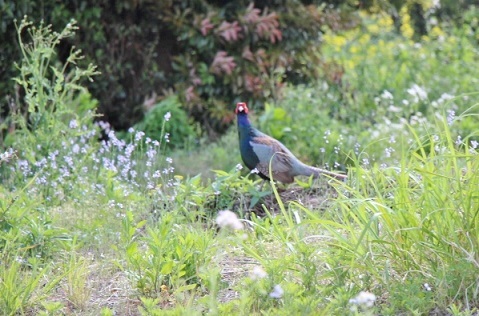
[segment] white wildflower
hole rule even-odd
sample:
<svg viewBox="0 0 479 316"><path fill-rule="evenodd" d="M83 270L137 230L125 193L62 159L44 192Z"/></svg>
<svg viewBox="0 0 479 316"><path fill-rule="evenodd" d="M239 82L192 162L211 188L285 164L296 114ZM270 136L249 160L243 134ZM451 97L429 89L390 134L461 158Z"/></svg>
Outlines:
<svg viewBox="0 0 479 316"><path fill-rule="evenodd" d="M252 271L250 275L250 278L253 280L263 279L263 278L267 277L267 274L261 266L255 266Z"/></svg>
<svg viewBox="0 0 479 316"><path fill-rule="evenodd" d="M259 174L259 170L257 168L253 168L255 169L252 169L250 173L255 174Z"/></svg>
<svg viewBox="0 0 479 316"><path fill-rule="evenodd" d="M173 163L173 159L171 157L167 157L166 160L166 162L170 164Z"/></svg>
<svg viewBox="0 0 479 316"><path fill-rule="evenodd" d="M413 84L412 87L407 90L407 91L413 98L413 100L416 104L418 101L422 101L427 100L427 96L428 97L427 93L423 87L416 85L418 84Z"/></svg>
<svg viewBox="0 0 479 316"><path fill-rule="evenodd" d="M382 94L381 93L381 97L384 99L388 99L391 100L393 99L393 95L387 90L384 90Z"/></svg>
<svg viewBox="0 0 479 316"><path fill-rule="evenodd" d="M236 171L239 171L243 169L243 166L242 165L238 163L235 168Z"/></svg>
<svg viewBox="0 0 479 316"><path fill-rule="evenodd" d="M372 307L374 304L376 300L376 296L372 293L363 291L361 291L356 297L349 300L349 303L352 304L361 306L366 307Z"/></svg>
<svg viewBox="0 0 479 316"><path fill-rule="evenodd" d="M431 286L427 283L424 283L423 285L425 290L428 291L432 291L432 290Z"/></svg>
<svg viewBox="0 0 479 316"><path fill-rule="evenodd" d="M272 292L268 295L272 298L274 298L278 299L282 297L284 293L284 292L280 285L278 284L279 285L275 285Z"/></svg>
<svg viewBox="0 0 479 316"><path fill-rule="evenodd" d="M477 148L479 144L478 141L474 140L473 139L470 143L472 148L475 149Z"/></svg>
<svg viewBox="0 0 479 316"><path fill-rule="evenodd" d="M393 106L395 105L390 105L388 108L388 110L389 112L398 113L402 111L403 110L399 107Z"/></svg>
<svg viewBox="0 0 479 316"><path fill-rule="evenodd" d="M171 117L171 113L169 112L167 112L164 116L165 121L169 121Z"/></svg>
<svg viewBox="0 0 479 316"><path fill-rule="evenodd" d="M234 230L239 230L244 228L243 224L238 218L236 214L231 211L227 210L222 210L224 211L220 211L216 219L216 224L222 228L228 227Z"/></svg>

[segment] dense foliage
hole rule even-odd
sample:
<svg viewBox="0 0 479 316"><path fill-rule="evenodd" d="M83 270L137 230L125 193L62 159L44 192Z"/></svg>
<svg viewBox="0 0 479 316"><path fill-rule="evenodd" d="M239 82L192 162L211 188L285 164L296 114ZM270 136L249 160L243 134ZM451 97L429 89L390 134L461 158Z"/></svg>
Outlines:
<svg viewBox="0 0 479 316"><path fill-rule="evenodd" d="M201 131L211 135L224 131L232 119L231 105L237 100L249 101L260 109L268 98L279 98L284 83L307 83L324 74L331 83L341 80L342 70L323 60L320 51L321 34L328 30L338 31L358 25L356 10L363 9L385 12L393 17L398 31L405 22L404 13L408 11L416 38L430 32L432 16L458 23L469 22L474 15L458 14L473 2L463 0L460 7L444 0L439 7L428 1L305 1L293 0L252 2L238 1L221 2L204 0L180 1L92 1L82 0L65 2L20 0L0 2L0 41L2 45L0 88L0 130L3 140L7 131L14 128L6 115L11 112L26 110L20 99L24 92L10 80L17 72L14 62L19 60L21 54L15 34L15 20L27 15L36 23L42 19L56 29L63 27L74 17L79 27L78 36L62 41L53 60L65 62L73 46L82 50L86 58L83 65L91 63L98 65L100 74L95 81L85 83L94 98L99 100L99 111L109 123L117 129L126 129L135 124L161 98L173 91L177 94L189 117L200 123Z"/></svg>
<svg viewBox="0 0 479 316"><path fill-rule="evenodd" d="M56 60L65 62L72 46L82 49L87 63L92 62L99 66L100 75L95 82L87 84L94 98L100 101L99 111L104 114L104 119L117 128L129 128L142 117L144 108L149 109L155 102L155 97L167 94L170 89L177 92L183 105L191 116L201 123L205 130L211 133L221 131L231 120L229 105L237 98L260 101L277 94L283 81L306 81L317 77L317 70L306 66L318 63L318 48L321 29L326 26L341 28L349 25L338 12L322 9L293 0L265 3L258 7L248 2L231 2L226 5L207 0L187 1L104 1L77 1L69 2L47 1L12 1L2 2L2 27L0 40L4 51L1 68L7 69L1 77L2 113L8 113L7 104L19 108L22 100L14 97L13 83L8 80L17 71L12 63L20 57L13 29L15 18L21 19L25 13L38 23L41 19L57 28L67 24L74 17L79 27L79 36L61 43Z"/></svg>

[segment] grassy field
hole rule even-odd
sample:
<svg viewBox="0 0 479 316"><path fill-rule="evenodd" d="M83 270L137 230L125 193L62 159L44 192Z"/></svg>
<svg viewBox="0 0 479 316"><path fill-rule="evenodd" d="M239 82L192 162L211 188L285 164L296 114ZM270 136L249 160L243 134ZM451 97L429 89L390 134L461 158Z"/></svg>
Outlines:
<svg viewBox="0 0 479 316"><path fill-rule="evenodd" d="M132 128L122 139L106 123L93 124L95 102L78 82L88 77L94 80L95 68L60 67L49 62L59 39L74 35L74 24L57 34L40 27L31 30L35 46L22 45L25 60L19 65L20 74L15 80L26 90L26 102L31 106L30 129L24 116L14 115L18 128L7 140L12 145L0 155L0 310L5 315L224 315L475 315L479 306L479 229L478 83L479 55L477 33L466 25L462 29L437 27L418 43L411 41L408 27L398 36L388 18L364 16L364 28L337 35L325 33L323 50L325 61L337 68L337 80L284 89L280 100L266 104L265 112L253 114L253 122L262 130L280 139L306 162L349 173L346 183L324 178L313 182L304 178L289 186L261 182L241 166L234 127L218 142L172 152L166 150L167 134L155 140ZM99 133L108 134L109 141L98 142ZM74 65L79 55L74 52L68 62ZM168 112L164 117L164 127L171 123Z"/></svg>

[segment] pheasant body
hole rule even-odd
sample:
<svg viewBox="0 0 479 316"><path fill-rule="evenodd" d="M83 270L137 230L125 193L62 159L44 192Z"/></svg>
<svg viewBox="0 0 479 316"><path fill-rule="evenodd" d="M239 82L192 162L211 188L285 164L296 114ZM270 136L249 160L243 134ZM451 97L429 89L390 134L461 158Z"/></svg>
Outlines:
<svg viewBox="0 0 479 316"><path fill-rule="evenodd" d="M346 179L346 175L339 174L304 164L288 149L279 141L261 132L253 127L248 118L248 109L246 103L240 102L236 107L240 150L242 159L246 166L251 170L257 169L259 177L269 181L270 172L269 168L271 164L271 172L273 179L285 183L293 183L294 177L298 175L319 177L322 173L341 180Z"/></svg>

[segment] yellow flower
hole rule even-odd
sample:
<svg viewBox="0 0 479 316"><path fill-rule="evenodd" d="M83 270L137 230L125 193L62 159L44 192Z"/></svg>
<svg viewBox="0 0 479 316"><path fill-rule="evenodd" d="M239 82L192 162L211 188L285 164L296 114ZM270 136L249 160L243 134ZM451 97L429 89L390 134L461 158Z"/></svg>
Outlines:
<svg viewBox="0 0 479 316"><path fill-rule="evenodd" d="M436 38L442 36L446 35L445 34L445 32L438 26L434 26L430 31L430 36Z"/></svg>
<svg viewBox="0 0 479 316"><path fill-rule="evenodd" d="M367 28L370 33L375 34L379 34L380 30L380 28L378 24L370 24L366 26L368 27Z"/></svg>
<svg viewBox="0 0 479 316"><path fill-rule="evenodd" d="M414 30L412 26L411 25L411 18L407 10L407 7L405 6L401 9L400 14L402 18L401 32L405 37L410 38L414 35Z"/></svg>
<svg viewBox="0 0 479 316"><path fill-rule="evenodd" d="M378 20L378 25L383 32L385 31L389 31L391 30L393 25L393 21L391 17L387 15L382 15Z"/></svg>

